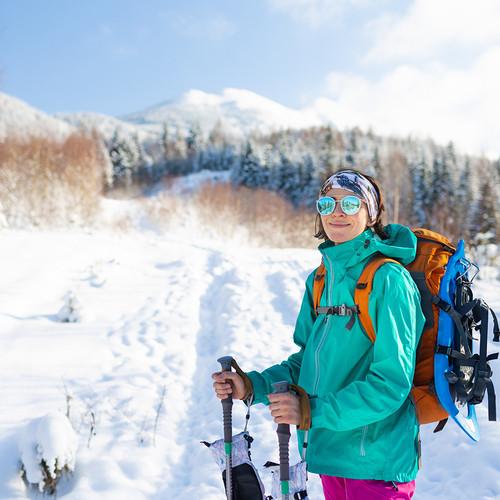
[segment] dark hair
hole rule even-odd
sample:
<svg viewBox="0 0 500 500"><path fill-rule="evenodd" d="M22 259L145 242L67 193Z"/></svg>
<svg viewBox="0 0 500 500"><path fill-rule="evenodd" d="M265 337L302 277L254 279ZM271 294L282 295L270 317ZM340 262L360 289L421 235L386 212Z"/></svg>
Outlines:
<svg viewBox="0 0 500 500"><path fill-rule="evenodd" d="M355 169L349 169L349 170L361 175L367 179L374 187L377 193L379 200L379 207L375 223L371 227L376 234L382 239L386 239L389 237L383 228L385 227L382 221L382 215L385 209L382 191L378 182L374 178ZM315 233L313 237L326 240L329 239L322 225L321 217L318 212L315 221ZM346 169L343 169L328 176L324 181L325 182L331 176Z"/></svg>

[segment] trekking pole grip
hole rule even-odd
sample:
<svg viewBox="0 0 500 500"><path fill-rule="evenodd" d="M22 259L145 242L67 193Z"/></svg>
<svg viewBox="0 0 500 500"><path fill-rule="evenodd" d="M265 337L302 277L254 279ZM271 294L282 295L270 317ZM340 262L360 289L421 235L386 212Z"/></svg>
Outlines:
<svg viewBox="0 0 500 500"><path fill-rule="evenodd" d="M232 441L232 411L233 399L231 394L221 401L223 409L224 435L224 440L226 444ZM218 361L221 365L222 371L231 371L231 367L233 359L231 356L225 356L218 359Z"/></svg>
<svg viewBox="0 0 500 500"><path fill-rule="evenodd" d="M291 434L289 424L278 424L277 431L279 447L280 471L280 478L282 498L287 499L289 498L289 481L290 477L289 472L289 442ZM289 391L289 383L286 381L272 383L274 389L273 393L285 393Z"/></svg>
<svg viewBox="0 0 500 500"><path fill-rule="evenodd" d="M224 444L226 457L226 496L228 500L233 500L232 483L232 411L233 399L231 394L221 401L223 409ZM222 372L231 370L233 359L231 356L223 356L217 360L221 365Z"/></svg>

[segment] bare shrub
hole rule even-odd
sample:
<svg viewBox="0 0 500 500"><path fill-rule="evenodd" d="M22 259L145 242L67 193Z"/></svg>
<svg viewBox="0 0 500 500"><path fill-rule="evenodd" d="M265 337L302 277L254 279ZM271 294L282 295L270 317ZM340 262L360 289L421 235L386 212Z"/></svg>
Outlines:
<svg viewBox="0 0 500 500"><path fill-rule="evenodd" d="M229 183L213 183L207 182L195 193L189 197L165 193L146 202L146 210L153 222L163 228L174 229L182 226L195 236L197 232L222 239L229 239L236 235L245 234L249 242L258 246L281 247L301 247L312 248L318 244L314 237L314 213L306 209L297 209L277 193L261 189L255 190L244 187L234 187Z"/></svg>
<svg viewBox="0 0 500 500"><path fill-rule="evenodd" d="M35 137L24 139L9 137L0 143L0 211L2 215L3 224L12 227L37 226L55 226L70 223L88 223L94 219L99 207L99 201L106 175L106 161L100 139L94 134L74 133L61 142L49 138Z"/></svg>

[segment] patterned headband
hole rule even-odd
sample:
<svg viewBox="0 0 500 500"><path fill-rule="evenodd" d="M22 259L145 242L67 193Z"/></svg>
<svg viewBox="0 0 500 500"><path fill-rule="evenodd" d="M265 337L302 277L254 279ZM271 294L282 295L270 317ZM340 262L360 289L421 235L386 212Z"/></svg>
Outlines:
<svg viewBox="0 0 500 500"><path fill-rule="evenodd" d="M320 194L323 195L330 189L335 188L341 188L352 192L361 198L366 202L371 223L375 222L378 214L379 206L379 198L376 189L370 181L362 175L354 171L348 170L344 170L334 174L325 181L321 188Z"/></svg>

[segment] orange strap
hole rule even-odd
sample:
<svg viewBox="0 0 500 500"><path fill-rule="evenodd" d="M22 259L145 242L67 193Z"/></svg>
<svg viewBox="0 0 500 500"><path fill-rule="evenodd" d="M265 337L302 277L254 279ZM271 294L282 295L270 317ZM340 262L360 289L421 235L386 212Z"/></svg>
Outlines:
<svg viewBox="0 0 500 500"><path fill-rule="evenodd" d="M369 297L373 288L374 276L376 271L383 265L390 262L401 265L398 261L379 255L375 255L365 267L359 278L355 288L354 301L359 308L359 312L358 317L365 332L372 343L375 342L376 335L372 321L369 314Z"/></svg>
<svg viewBox="0 0 500 500"><path fill-rule="evenodd" d="M325 283L325 278L326 270L323 261L322 261L319 267L316 269L315 274L313 286L313 297L314 313L317 314L317 309L320 304L320 300L324 289Z"/></svg>

